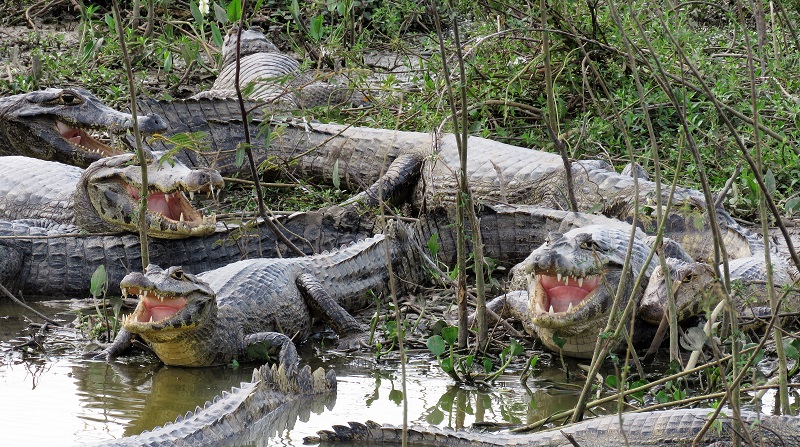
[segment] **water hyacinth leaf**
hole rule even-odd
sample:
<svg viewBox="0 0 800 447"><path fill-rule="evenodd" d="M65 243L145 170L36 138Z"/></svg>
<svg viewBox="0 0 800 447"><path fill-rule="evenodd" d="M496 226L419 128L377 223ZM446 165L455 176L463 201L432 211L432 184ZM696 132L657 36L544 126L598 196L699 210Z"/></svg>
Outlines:
<svg viewBox="0 0 800 447"><path fill-rule="evenodd" d="M173 64L173 59L172 52L170 51L165 51L164 64L163 63L164 71L167 73L171 72L171 71Z"/></svg>
<svg viewBox="0 0 800 447"><path fill-rule="evenodd" d="M492 371L493 367L494 366L492 361L488 358L484 358L482 364L483 362L484 373L488 374Z"/></svg>
<svg viewBox="0 0 800 447"><path fill-rule="evenodd" d="M511 343L507 349L509 349L509 353L511 357L517 356L523 353L524 349L521 344L516 341L517 340L512 340Z"/></svg>
<svg viewBox="0 0 800 447"><path fill-rule="evenodd" d="M468 369L472 367L474 360L474 356L473 354L469 354L464 360L464 363Z"/></svg>
<svg viewBox="0 0 800 447"><path fill-rule="evenodd" d="M429 424L437 425L441 423L444 419L444 413L440 410L438 408L434 408L425 418Z"/></svg>
<svg viewBox="0 0 800 447"><path fill-rule="evenodd" d="M785 211L790 215L795 212L800 211L800 197L795 197L787 200L785 204Z"/></svg>
<svg viewBox="0 0 800 447"><path fill-rule="evenodd" d="M105 293L107 289L107 274L104 265L99 265L95 270L92 275L90 282L90 293L95 297L99 296Z"/></svg>
<svg viewBox="0 0 800 447"><path fill-rule="evenodd" d="M401 390L394 389L390 391L388 396L389 400L393 402L398 405L402 404L403 398L403 394Z"/></svg>
<svg viewBox="0 0 800 447"><path fill-rule="evenodd" d="M618 380L616 376L614 375L609 375L608 377L607 375L605 382L608 387L615 389L618 387Z"/></svg>
<svg viewBox="0 0 800 447"><path fill-rule="evenodd" d="M458 328L454 326L449 326L442 329L441 334L442 332L442 337L447 344L452 345L457 341L458 335Z"/></svg>
<svg viewBox="0 0 800 447"><path fill-rule="evenodd" d="M448 358L444 358L439 362L442 369L445 373L449 374L453 374L455 370L454 370L452 362L452 359Z"/></svg>
<svg viewBox="0 0 800 447"><path fill-rule="evenodd" d="M442 337L438 335L433 336L428 338L426 345L429 350L433 354L437 357L441 356L445 351L446 347L446 343Z"/></svg>

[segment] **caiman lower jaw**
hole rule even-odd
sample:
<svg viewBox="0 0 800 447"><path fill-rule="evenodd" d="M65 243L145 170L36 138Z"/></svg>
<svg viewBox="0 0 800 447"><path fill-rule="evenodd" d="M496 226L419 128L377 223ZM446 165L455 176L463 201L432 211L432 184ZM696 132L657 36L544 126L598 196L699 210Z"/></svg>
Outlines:
<svg viewBox="0 0 800 447"><path fill-rule="evenodd" d="M148 218L148 227L154 231L150 233L154 236L165 238L176 237L201 236L213 233L216 222L216 215L205 216L191 204L182 191L164 192L156 191L150 193L147 200ZM140 195L138 189L129 184L125 184L126 190L136 205L140 199ZM191 199L194 195L194 191L188 191ZM134 206L133 210L138 210L138 206Z"/></svg>
<svg viewBox="0 0 800 447"><path fill-rule="evenodd" d="M530 305L533 319L545 319L553 321L561 320L566 322L575 318L587 317L582 312L595 296L595 292L601 284L602 280L600 275L591 275L583 277L564 276L550 272L528 273L529 296L531 301Z"/></svg>
<svg viewBox="0 0 800 447"><path fill-rule="evenodd" d="M105 144L98 139L99 137L90 135L85 129L75 127L56 119L56 128L61 137L79 150L88 154L93 158L100 158L122 154L125 152Z"/></svg>

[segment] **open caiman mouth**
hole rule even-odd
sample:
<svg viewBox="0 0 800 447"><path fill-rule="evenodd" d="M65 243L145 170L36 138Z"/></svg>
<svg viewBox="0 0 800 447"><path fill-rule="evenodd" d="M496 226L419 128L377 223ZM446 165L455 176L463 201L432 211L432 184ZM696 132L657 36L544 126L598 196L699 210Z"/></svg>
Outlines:
<svg viewBox="0 0 800 447"><path fill-rule="evenodd" d="M534 324L546 327L554 327L576 323L583 323L598 316L598 310L603 311L605 298L601 292L603 288L603 281L602 274L593 274L582 276L564 276L558 272L549 271L528 273L528 284L530 300L530 307Z"/></svg>
<svg viewBox="0 0 800 447"><path fill-rule="evenodd" d="M116 149L100 141L101 138L107 138L107 136L96 133L93 135L86 131L93 131L96 129L75 127L56 118L56 129L63 139L72 145L78 150L89 154L91 159L95 159L121 154L125 152L117 149Z"/></svg>
<svg viewBox="0 0 800 447"><path fill-rule="evenodd" d="M162 327L168 326L171 320L185 308L188 302L186 298L182 296L178 296L161 294L152 290L148 290L133 288L122 288L123 296L127 297L130 294L136 294L140 300L139 304L134 312L124 318L124 324L138 323L149 324L156 324Z"/></svg>
<svg viewBox="0 0 800 447"><path fill-rule="evenodd" d="M147 209L152 218L166 221L176 231L205 226L214 226L216 222L216 215L205 216L190 203L183 191L177 190L167 192L158 190L150 192L147 198ZM132 199L137 205L141 197L138 188L125 182L125 188ZM208 197L212 192L213 186L207 186L204 191ZM194 199L195 191L187 191L190 199Z"/></svg>

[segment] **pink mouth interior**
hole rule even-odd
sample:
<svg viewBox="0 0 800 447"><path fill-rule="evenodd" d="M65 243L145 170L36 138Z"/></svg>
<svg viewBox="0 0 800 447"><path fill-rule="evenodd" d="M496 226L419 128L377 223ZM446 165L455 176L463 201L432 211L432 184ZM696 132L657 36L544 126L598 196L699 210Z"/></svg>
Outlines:
<svg viewBox="0 0 800 447"><path fill-rule="evenodd" d="M62 137L74 144L87 147L96 142L92 137L87 134L84 130L72 127L59 121L56 121L58 131Z"/></svg>
<svg viewBox="0 0 800 447"><path fill-rule="evenodd" d="M137 321L147 323L152 318L153 322L158 322L174 315L184 308L187 303L187 299L180 297L165 297L163 301L158 298L153 294L148 292L146 295L141 295L141 303L146 311L140 314Z"/></svg>
<svg viewBox="0 0 800 447"><path fill-rule="evenodd" d="M166 194L159 192L148 195L148 201L147 208L151 211L159 213L172 220L178 221L183 210L181 205L183 198L180 192ZM126 189L133 199L138 201L140 198L139 191L131 185L126 185ZM190 213L185 213L184 219L191 219ZM169 196L169 202L166 200L166 196Z"/></svg>
<svg viewBox="0 0 800 447"><path fill-rule="evenodd" d="M599 276L591 276L583 279L582 286L579 287L577 282L574 278L569 280L569 285L565 284L566 277L562 277L561 281L558 281L557 276L541 274L539 277L540 284L544 290L546 298L548 302L542 303L545 311L548 311L552 305L553 312L566 312L569 308L570 303L574 308L583 301L590 293L596 289L600 281Z"/></svg>

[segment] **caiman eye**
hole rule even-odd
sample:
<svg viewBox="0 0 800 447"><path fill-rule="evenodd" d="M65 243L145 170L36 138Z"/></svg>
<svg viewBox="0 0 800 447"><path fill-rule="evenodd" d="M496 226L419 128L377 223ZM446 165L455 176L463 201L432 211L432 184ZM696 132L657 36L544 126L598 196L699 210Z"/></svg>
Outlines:
<svg viewBox="0 0 800 447"><path fill-rule="evenodd" d="M695 274L693 273L687 273L682 279L681 277L681 282L684 283L688 283L692 282L695 278Z"/></svg>
<svg viewBox="0 0 800 447"><path fill-rule="evenodd" d="M580 248L586 250L597 251L601 250L601 247L593 240L589 239L589 240L584 241L580 244Z"/></svg>
<svg viewBox="0 0 800 447"><path fill-rule="evenodd" d="M179 269L173 271L170 276L174 279L179 280L183 280L185 276L184 275L183 271Z"/></svg>
<svg viewBox="0 0 800 447"><path fill-rule="evenodd" d="M77 97L74 95L70 93L64 92L61 96L62 99L65 104L70 105L77 101Z"/></svg>

